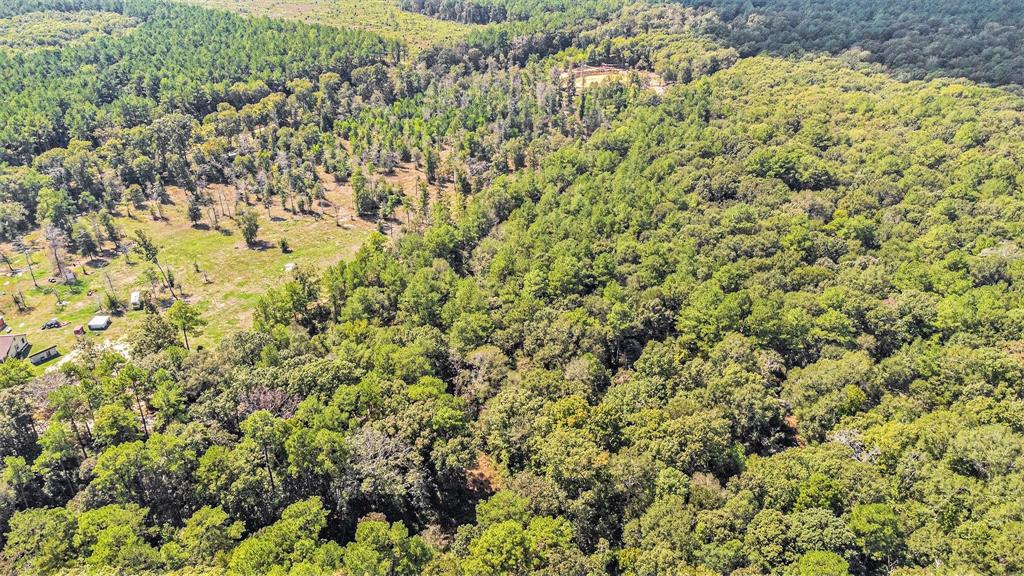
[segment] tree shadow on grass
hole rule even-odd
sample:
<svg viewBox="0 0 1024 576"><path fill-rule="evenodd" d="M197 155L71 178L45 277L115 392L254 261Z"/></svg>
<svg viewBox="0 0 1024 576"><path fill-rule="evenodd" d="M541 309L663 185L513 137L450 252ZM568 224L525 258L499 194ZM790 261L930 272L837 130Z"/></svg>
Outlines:
<svg viewBox="0 0 1024 576"><path fill-rule="evenodd" d="M251 244L246 246L250 249L257 251L264 251L274 247L274 245L264 240L257 239Z"/></svg>

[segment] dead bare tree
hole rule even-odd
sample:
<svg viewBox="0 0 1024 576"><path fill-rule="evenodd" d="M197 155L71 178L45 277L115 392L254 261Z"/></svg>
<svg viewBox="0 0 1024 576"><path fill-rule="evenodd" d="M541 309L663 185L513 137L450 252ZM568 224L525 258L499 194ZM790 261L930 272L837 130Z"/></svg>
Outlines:
<svg viewBox="0 0 1024 576"><path fill-rule="evenodd" d="M68 238L66 233L61 229L49 222L44 229L44 236L51 256L62 280L66 280L68 276L65 261L67 254Z"/></svg>

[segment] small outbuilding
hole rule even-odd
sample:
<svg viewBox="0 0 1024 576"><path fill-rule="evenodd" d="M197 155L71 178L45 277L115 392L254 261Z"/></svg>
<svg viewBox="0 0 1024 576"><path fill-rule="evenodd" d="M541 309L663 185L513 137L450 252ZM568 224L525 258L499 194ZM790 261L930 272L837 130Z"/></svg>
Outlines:
<svg viewBox="0 0 1024 576"><path fill-rule="evenodd" d="M21 358L29 348L29 344L26 338L26 334L16 334L14 335L8 335L0 336L0 362L4 362L12 358Z"/></svg>
<svg viewBox="0 0 1024 576"><path fill-rule="evenodd" d="M60 354L55 345L30 355L28 360L34 365L40 365L55 357L59 356Z"/></svg>
<svg viewBox="0 0 1024 576"><path fill-rule="evenodd" d="M110 316L104 315L97 315L92 318L89 322L87 326L92 331L101 331L106 329L110 326L111 322Z"/></svg>

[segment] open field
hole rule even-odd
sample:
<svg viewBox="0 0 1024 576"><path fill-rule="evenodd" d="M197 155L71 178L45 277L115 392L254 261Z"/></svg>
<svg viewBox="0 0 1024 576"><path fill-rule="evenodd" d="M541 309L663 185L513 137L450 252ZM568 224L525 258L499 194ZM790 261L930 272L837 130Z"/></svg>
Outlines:
<svg viewBox="0 0 1024 576"><path fill-rule="evenodd" d="M299 20L308 23L367 30L384 36L401 40L413 49L421 49L433 44L462 38L473 26L437 19L401 10L395 0L183 0L203 6L227 10L249 15Z"/></svg>
<svg viewBox="0 0 1024 576"><path fill-rule="evenodd" d="M355 215L352 185L336 183L332 177L317 169L326 196L304 214L294 214L284 209L278 199L269 210L259 204L249 207L258 213L260 249L248 249L233 218L235 208L227 207L228 217L219 217L219 230L210 226L208 213L204 212L202 224L193 227L188 220L186 191L168 186L171 203L160 206L163 219L153 218L155 204L115 214L115 222L129 243L136 230L144 230L158 246L161 266L172 271L179 294L198 307L208 324L197 337L189 337L194 345L210 345L233 333L251 327L253 307L259 297L291 276L284 268L289 264L321 270L353 255L378 225ZM34 247L32 262L38 288L34 284L23 254L10 244L0 245L16 272L0 260L0 314L14 333L27 333L33 354L55 344L63 355L76 345L75 327L86 325L91 317L102 311L105 292L113 292L128 309L131 291L148 291L168 305L171 295L154 281L156 268L133 252L117 253L112 243L105 242L103 255L90 261L72 254L66 267L74 271L78 282L67 286L56 281L57 271L40 230L26 237ZM84 333L98 344L119 342L136 327L147 312L128 310L114 319L108 331ZM382 181L399 189L411 200L424 173L414 162L400 163L392 174L382 177ZM214 199L233 197L233 189L215 184L209 188ZM392 224L395 233L409 217L405 207L399 206ZM431 196L455 193L450 181L441 188L431 187ZM43 324L54 317L64 324L60 329L41 330ZM23 294L29 310L19 311L13 296ZM288 240L289 252L284 254L277 244L282 237Z"/></svg>
<svg viewBox="0 0 1024 576"><path fill-rule="evenodd" d="M289 263L321 269L352 256L377 224L353 217L351 187L337 184L322 174L327 197L310 214L291 214L276 203L270 210L270 219L264 207L252 207L259 213L261 249L247 249L235 222L230 217L220 217L220 231L205 225L194 227L187 221L185 191L169 186L172 203L161 207L165 219L153 220L148 209L133 209L130 218L124 211L114 219L128 237L141 228L159 245L161 265L170 269L188 301L198 306L208 323L201 336L193 339L196 344L210 344L231 333L250 326L254 301L264 292L289 277L284 268ZM48 281L57 272L39 231L29 236L35 245L32 264L40 288L35 288L23 256L11 246L2 246L17 271L12 275L5 264L0 275L0 312L14 333L27 333L34 352L56 344L63 355L76 343L74 328L84 324L101 309L105 291L111 291L127 305L132 290L150 291L164 299L170 297L162 288L154 290L150 272L156 268L135 254L117 254L108 242L103 256L87 262L78 256L69 260L78 280L73 286ZM144 316L145 312L130 310L114 318L111 328L101 333L85 333L97 342L114 342L128 334ZM408 184L416 170L404 165L388 181L412 192ZM66 324L59 329L41 330L42 324L54 317ZM19 312L12 296L22 293L30 309ZM291 253L282 253L277 243L282 237L287 239Z"/></svg>
<svg viewBox="0 0 1024 576"><path fill-rule="evenodd" d="M581 90L593 87L607 82L620 81L626 81L634 78L644 87L660 95L664 94L667 88L667 84L661 76L652 72L620 68L609 66L583 66L573 70L572 75L575 88Z"/></svg>

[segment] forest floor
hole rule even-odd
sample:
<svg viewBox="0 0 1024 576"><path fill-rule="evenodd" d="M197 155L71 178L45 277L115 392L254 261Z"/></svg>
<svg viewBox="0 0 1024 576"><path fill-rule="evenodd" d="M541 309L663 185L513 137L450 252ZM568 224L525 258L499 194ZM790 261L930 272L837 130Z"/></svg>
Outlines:
<svg viewBox="0 0 1024 576"><path fill-rule="evenodd" d="M326 196L307 213L290 213L277 202L269 209L256 205L251 207L259 216L258 248L248 249L228 207L229 217L219 216L219 229L211 226L209 213L204 213L204 222L194 227L187 219L185 190L168 186L171 203L160 206L164 218L155 219L150 208L133 208L130 218L124 209L114 219L129 243L136 229L145 231L158 246L161 266L171 270L180 294L199 309L208 323L193 343L210 346L229 334L251 327L254 304L262 294L292 277L286 265L307 266L320 270L352 256L377 227L377 223L354 217L352 188L347 184L339 184L319 170ZM39 288L34 287L25 259L11 244L0 247L10 258L16 273L11 273L7 265L0 263L0 313L13 333L27 333L33 354L55 344L62 355L67 353L76 345L75 327L86 325L91 317L101 312L106 291L114 293L127 309L132 291L149 292L168 305L171 300L167 290L153 282L155 267L132 252L127 255L115 251L112 243L105 243L103 254L90 260L71 254L65 267L73 271L78 281L68 286L57 281L58 272L40 230L27 236L34 246L33 265ZM84 331L97 345L111 345L124 338L145 317L145 311L128 310L114 317L111 326L103 332ZM412 164L402 165L384 180L412 195L421 172ZM215 201L223 190L225 198L234 194L227 187L216 185L209 187ZM42 325L54 317L62 323L61 328L42 330ZM13 296L23 294L29 309L18 310ZM277 242L282 238L288 239L289 253L282 252ZM396 218L405 220L404 210Z"/></svg>
<svg viewBox="0 0 1024 576"><path fill-rule="evenodd" d="M435 44L463 38L474 26L432 18L400 9L396 0L185 0L195 4L236 12L241 14L298 20L302 22L371 31L386 37L401 40L414 50L425 48Z"/></svg>

